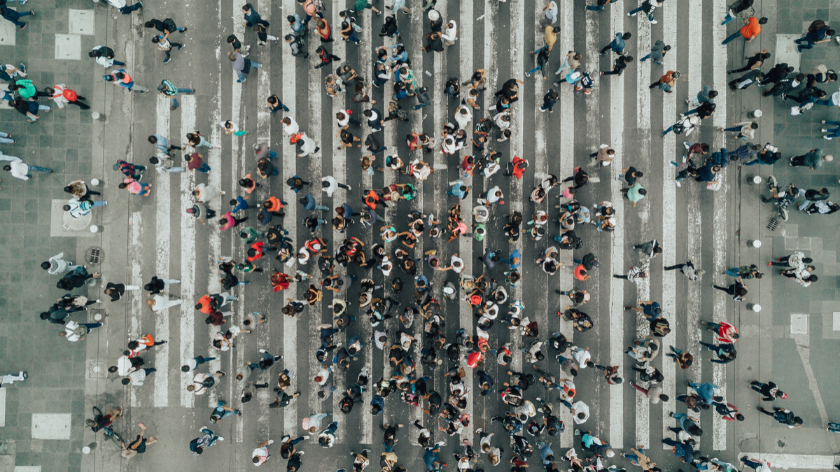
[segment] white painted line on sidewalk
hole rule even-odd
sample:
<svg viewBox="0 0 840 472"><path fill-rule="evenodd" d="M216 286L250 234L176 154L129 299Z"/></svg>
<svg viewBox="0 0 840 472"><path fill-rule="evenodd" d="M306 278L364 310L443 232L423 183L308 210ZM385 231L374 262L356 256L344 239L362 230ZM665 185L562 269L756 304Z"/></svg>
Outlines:
<svg viewBox="0 0 840 472"><path fill-rule="evenodd" d="M664 252L666 266L691 260L700 270L702 261L701 255L702 245L702 213L700 209L700 193L703 189L689 181L680 191L686 192L687 216L687 247L685 260L680 259L669 262L669 252L666 245ZM702 22L689 22L688 50L689 54L688 71L688 98L693 96L702 88ZM675 346L686 351L696 346L701 339L701 330L699 324L701 308L701 294L702 280L695 282L685 280L687 287L685 301L687 317L686 325L687 341L686 346ZM679 163L680 155L685 155L682 147L679 153L664 154L665 159L663 181L664 188L675 187L673 180L677 170L667 162L671 159ZM666 402L664 412L663 437L669 436L668 428L675 425L668 415L675 411L676 402ZM704 361L694 363L687 373L692 382L701 383ZM699 18L701 14L701 4L689 3L689 18ZM676 387L666 388L665 394L676 394ZM688 394L690 390L685 386L681 386L678 392ZM670 126L671 117L667 117L664 124ZM662 244L668 244L664 239L668 232L664 232ZM673 363L669 362L672 371L676 370ZM698 426L702 427L699 420L701 415L697 415ZM666 313L676 311L667 309L663 304ZM677 278L678 273L674 272L673 279ZM663 369L663 375L669 378ZM697 438L698 444L702 438ZM680 107L686 106L680 103Z"/></svg>
<svg viewBox="0 0 840 472"><path fill-rule="evenodd" d="M511 63L510 76L524 81L524 56L526 52L524 37L525 25L524 17L525 7L525 2L511 2L510 6L511 50ZM511 106L511 124L512 136L510 140L510 155L523 157L524 149L524 107ZM523 205L523 184L521 180L513 179L510 186L510 194L505 195L505 201L510 205L513 211L519 211L523 213L523 219L527 217L524 212ZM512 370L521 372L523 358L521 350L523 343L522 336L512 336L512 360L510 364ZM513 300L522 300L522 283L511 291ZM514 246L523 253L523 240L526 236L522 235ZM498 206L495 210L497 217L505 212ZM488 70L488 75L497 75L492 72L496 68ZM524 93L524 86L520 88L520 93ZM523 302L527 311L529 306ZM488 92L494 90L488 88Z"/></svg>
<svg viewBox="0 0 840 472"><path fill-rule="evenodd" d="M814 470L834 470L837 462L835 455L816 455L794 454L778 454L766 453L744 452L741 457L768 461L774 469ZM744 470L751 470L745 467Z"/></svg>
<svg viewBox="0 0 840 472"><path fill-rule="evenodd" d="M130 234L130 243L128 252L131 263L131 280L130 284L142 287L144 284L141 271L143 258L142 255L142 244L144 229L142 218L142 212L138 210L132 213L129 230ZM136 339L140 336L141 326L141 317L143 313L145 291L141 290L131 291L131 310L129 334L129 339ZM130 396L130 403L131 407L140 407L141 405L136 393L136 387L129 388Z"/></svg>
<svg viewBox="0 0 840 472"><path fill-rule="evenodd" d="M372 83L373 71L372 44L374 27L371 9L364 9L362 22L364 29L362 33L362 45L359 50L359 62L362 66L361 74ZM373 364L376 347L372 341L373 331L370 323L362 322L360 335L366 347L363 353L364 365L371 374L370 384L378 380L374 377ZM373 417L369 414L362 414L362 444L373 444ZM363 190L372 188L372 176L363 170L361 188L357 183L341 182L349 185L355 189L356 195L361 195ZM363 231L361 239L367 249L373 245L373 230ZM372 400L374 388L366 390L363 394L363 404L366 409ZM375 105L381 114L387 113L387 93L382 101ZM371 130L367 127L363 127L364 131L362 138L362 144ZM385 124L394 127L397 122L390 122ZM363 147L362 155L366 156L367 152ZM346 192L346 199L350 198L350 192ZM387 285L387 281L383 281L383 286ZM384 168L384 161L380 163ZM361 203L354 203L354 207ZM380 115L380 119L385 117Z"/></svg>
<svg viewBox="0 0 840 472"><path fill-rule="evenodd" d="M186 214L184 210L193 206L193 198L191 193L195 186L195 173L186 171L178 174L180 178L180 236L181 252L180 257L181 265L180 276L181 284L180 289L183 302L180 306L180 365L184 365L191 359L195 358L194 341L196 320L202 318L194 312L195 297L196 241L195 218ZM193 97L185 97L181 106L181 130L180 137L183 141L181 147L187 146L185 135L195 131L196 113L194 100L186 100ZM185 389L192 383L193 374L188 372L180 374L180 403L182 407L192 408L194 404L194 394ZM199 204L201 211L205 215L203 207Z"/></svg>
<svg viewBox="0 0 840 472"><path fill-rule="evenodd" d="M649 63L640 63L636 69L638 94L636 94L637 126L640 130L637 147L638 154L641 158L643 172L650 172L651 167L651 144L650 135L651 93L662 93L658 89L652 90L643 88L652 81L651 76L658 76L659 65L652 66L658 70L652 74ZM635 444L648 448L650 444L650 402L647 397L634 390L632 393L636 403L635 420L636 437ZM630 211L636 214L625 219L627 225L632 217L634 223L643 228L641 240L633 242L640 243L653 239L659 239L659 235L645 229L650 228L651 208L653 204L648 198L639 203L638 207ZM637 23L637 61L650 50L651 38L651 25L645 14L641 13L629 21ZM650 277L636 284L637 302L650 300ZM642 314L637 314L635 318L636 338L640 339L649 334L649 325ZM646 267L649 271L651 265L649 261L645 261ZM651 386L647 383L642 383L645 389ZM634 259L638 257L634 250Z"/></svg>
<svg viewBox="0 0 840 472"><path fill-rule="evenodd" d="M171 210L170 185L171 175L166 173L156 175L154 190L156 218L155 228L156 234L156 255L155 274L161 278L169 278L170 248L170 220ZM169 342L155 348L155 365L160 366L152 379L154 383L154 407L168 407L168 375L170 370L169 361ZM169 99L158 93L156 107L156 133L168 136L170 128L170 120ZM155 313L155 328L154 337L161 340L169 340L169 309ZM147 169L148 175L154 173L151 169ZM191 300L185 302L190 305Z"/></svg>
<svg viewBox="0 0 840 472"><path fill-rule="evenodd" d="M344 83L345 91L332 98L324 94L322 84L318 82L319 89L317 93L331 102L331 115L321 120L321 125L327 129L332 140L332 171L324 169L322 165L312 169L313 195L322 205L336 207L341 207L345 200L345 191L339 188L330 200L320 189L320 177L330 172L339 183L346 183L346 150L337 150L342 141L334 134L338 131L335 116L339 111L348 109L346 104L353 94L351 88L355 83ZM338 30L342 22L339 13L341 8L332 8L332 23L334 42L330 43L333 49L332 53L343 59L325 67L334 70L342 63L348 61L347 52L348 41L342 40ZM338 392L346 388L354 379L347 380L345 370L336 366L334 373L335 384ZM336 437L338 443L356 443L355 439L347 440L347 421L339 421ZM333 229L331 240L328 246L332 246L333 254L337 251L345 236ZM322 233L326 235L330 234L332 208L326 212L315 212L329 222L323 227ZM363 115L353 117L361 123L359 130L353 129L353 125L347 130L359 137L363 131L366 121ZM335 344L347 345L347 332L343 330L334 335ZM334 413L339 411L339 405L342 395L333 393ZM315 114L309 117L322 118L320 105ZM325 293L325 302L328 297L334 299L337 293ZM365 29L369 30L369 22L363 24ZM371 417L363 408L363 416ZM336 267L336 273L340 272L342 268ZM354 44L354 48L363 47ZM324 306L324 301L318 309Z"/></svg>
<svg viewBox="0 0 840 472"><path fill-rule="evenodd" d="M418 87L427 85L424 64L425 53L422 52L423 22L415 20L409 22L409 32L403 43L412 61L412 69L416 78ZM423 113L411 110L416 100L410 100L407 107L409 114L410 129L415 132L423 130ZM426 419L420 408L410 408L411 416L408 421L412 423L418 419L423 425ZM423 211L423 192L419 191L418 198L412 200L410 206L411 210ZM388 224L395 224L396 212L397 205L390 203L387 220ZM415 322L412 326L414 333L414 337L418 340L422 338L422 323ZM423 238L419 238L414 250L415 254L423 254ZM407 164L413 160L415 155L419 155L422 161L422 152L418 151L413 154L407 155L403 162ZM415 379L423 376L422 364L418 362ZM416 348L413 354L415 359L420 359L419 342L414 344ZM398 242L385 244L386 249L390 254ZM425 16L418 7L412 11L412 15ZM386 90L386 96L391 95ZM434 426L434 420L430 421ZM401 13L397 13L398 18Z"/></svg>
<svg viewBox="0 0 840 472"><path fill-rule="evenodd" d="M610 144L617 154L610 168L613 176L610 181L611 196L619 221L613 234L611 257L613 273L625 274L628 268L624 262L624 227L634 218L632 205L628 205L622 198L620 172L623 167L624 111L624 80L623 76L609 76L608 80L599 80L599 86L604 87L610 83L611 128ZM623 342L614 342L624 339L624 320L623 305L624 280L611 277L610 292L610 340L610 365L623 365ZM609 442L614 449L623 449L623 388L610 388L610 437ZM611 8L610 13L610 31L615 32L622 30L624 14L622 8ZM597 55L597 45L594 52L587 47L587 55Z"/></svg>
<svg viewBox="0 0 840 472"><path fill-rule="evenodd" d="M718 26L722 20L726 9L726 0L714 0L713 5L713 61L713 87L720 92L716 99L717 109L721 110L713 116L715 126L725 127L727 118L726 112L727 87L726 82L727 46L721 45L726 33L726 29ZM727 254L727 206L728 201L726 197L729 190L727 175L723 175L721 188L715 193L714 198L713 232L714 236L714 266L712 272L712 281L726 270ZM720 291L714 290L714 321L726 320L728 296ZM713 450L723 450L726 446L726 424L722 421L715 421L713 431ZM716 363L713 368L713 383L720 387L720 395L726 398L725 369L724 365ZM722 147L726 138L724 133L716 133L713 149L718 149Z"/></svg>

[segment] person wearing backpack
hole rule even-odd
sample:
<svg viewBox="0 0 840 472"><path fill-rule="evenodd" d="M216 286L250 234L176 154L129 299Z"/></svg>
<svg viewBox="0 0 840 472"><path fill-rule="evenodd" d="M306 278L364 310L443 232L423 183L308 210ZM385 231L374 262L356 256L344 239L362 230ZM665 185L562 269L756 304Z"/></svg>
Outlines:
<svg viewBox="0 0 840 472"><path fill-rule="evenodd" d="M156 19L152 19L145 22L144 26L147 28L154 28L163 34L163 39L168 39L169 35L173 32L177 31L183 33L187 31L187 28L183 27L179 27L175 24L174 20L170 18L166 18L165 20L161 21Z"/></svg>
<svg viewBox="0 0 840 472"><path fill-rule="evenodd" d="M59 109L64 109L65 104L72 104L78 106L83 110L87 110L91 107L79 101L81 100L86 100L86 98L77 94L76 92L70 89L64 84L56 84L53 88L47 87L44 89L44 93L48 94L53 101L55 102Z"/></svg>
<svg viewBox="0 0 840 472"><path fill-rule="evenodd" d="M217 440L220 441L224 441L223 437L217 435L212 431L203 426L200 430L205 435L194 439L189 444L189 448L195 455L199 455L203 453L205 449L213 446Z"/></svg>
<svg viewBox="0 0 840 472"><path fill-rule="evenodd" d="M172 82L167 79L163 79L157 89L161 95L171 98L171 110L178 109L179 103L176 98L179 93L193 95L195 91L189 88L177 88Z"/></svg>

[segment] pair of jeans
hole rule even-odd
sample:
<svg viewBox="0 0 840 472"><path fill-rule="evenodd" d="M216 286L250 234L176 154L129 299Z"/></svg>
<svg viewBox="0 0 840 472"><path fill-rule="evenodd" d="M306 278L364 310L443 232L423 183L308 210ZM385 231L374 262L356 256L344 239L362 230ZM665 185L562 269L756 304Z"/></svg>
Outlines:
<svg viewBox="0 0 840 472"><path fill-rule="evenodd" d="M740 32L740 30L739 30L734 33L726 38L721 44L724 45L742 36Z"/></svg>
<svg viewBox="0 0 840 472"><path fill-rule="evenodd" d="M30 171L34 170L35 171L46 173L50 173L52 172L50 169L43 167L31 165L28 165Z"/></svg>
<svg viewBox="0 0 840 472"><path fill-rule="evenodd" d="M762 466L762 464L758 462L752 461L745 456L740 459L746 466L747 466L754 469L757 469Z"/></svg>
<svg viewBox="0 0 840 472"><path fill-rule="evenodd" d="M10 135L6 133L2 132L0 132L0 143L5 144L10 144L14 143L14 140L10 138Z"/></svg>
<svg viewBox="0 0 840 472"><path fill-rule="evenodd" d="M606 5L596 5L594 6L586 6L586 10L591 11L602 11L605 9Z"/></svg>
<svg viewBox="0 0 840 472"><path fill-rule="evenodd" d="M206 428L202 428L200 431L205 434L209 434L211 436L206 447L208 448L212 446L220 436L217 435L212 431Z"/></svg>
<svg viewBox="0 0 840 472"><path fill-rule="evenodd" d="M349 37L347 39L348 41L352 41L356 44L362 43L361 42L361 40L356 37L355 34L355 29L352 28L352 25Z"/></svg>
<svg viewBox="0 0 840 472"><path fill-rule="evenodd" d="M26 24L17 20L21 17L31 15L30 11L19 13L10 9L6 9L6 13L2 17L18 26L23 26Z"/></svg>
<svg viewBox="0 0 840 472"><path fill-rule="evenodd" d="M238 83L240 83L245 80L245 76L243 72L239 71L237 71L238 79ZM253 68L260 68L261 64L257 62L253 61L250 62L250 67Z"/></svg>
<svg viewBox="0 0 840 472"><path fill-rule="evenodd" d="M183 46L183 44L174 42L170 42L170 49L164 51L165 54L164 63L168 63L171 59L171 53L172 47L176 47L179 51Z"/></svg>
<svg viewBox="0 0 840 472"><path fill-rule="evenodd" d="M205 162L202 162L202 166L194 170L199 171L205 173L209 173L211 170L210 166Z"/></svg>
<svg viewBox="0 0 840 472"><path fill-rule="evenodd" d="M632 10L627 14L630 16L634 16L643 10L642 6ZM650 21L654 21L654 17L653 13L649 13L651 14L648 14L648 20Z"/></svg>
<svg viewBox="0 0 840 472"><path fill-rule="evenodd" d="M222 400L218 400L217 406L211 416L218 414L219 417L217 421L219 421L229 416L238 414L239 410L226 410L222 407L226 406L226 402Z"/></svg>
<svg viewBox="0 0 840 472"><path fill-rule="evenodd" d="M48 111L51 109L48 106L39 104L38 106L38 110L41 111ZM35 121L38 119L27 116L31 121ZM37 112L36 115L37 117Z"/></svg>
<svg viewBox="0 0 840 472"><path fill-rule="evenodd" d="M729 10L724 20L721 24L721 25L725 25L730 22L736 18L736 15L733 14L731 10Z"/></svg>
<svg viewBox="0 0 840 472"><path fill-rule="evenodd" d="M178 93L191 94L195 93L193 89L185 88L177 88L176 91L175 96L174 94L171 98L171 103L173 108L177 108L179 106L179 102L177 101L176 97Z"/></svg>
<svg viewBox="0 0 840 472"><path fill-rule="evenodd" d="M143 7L142 6L142 2L138 2L133 5L128 6L128 5L119 9L120 12L125 15L132 13L134 11L138 10Z"/></svg>

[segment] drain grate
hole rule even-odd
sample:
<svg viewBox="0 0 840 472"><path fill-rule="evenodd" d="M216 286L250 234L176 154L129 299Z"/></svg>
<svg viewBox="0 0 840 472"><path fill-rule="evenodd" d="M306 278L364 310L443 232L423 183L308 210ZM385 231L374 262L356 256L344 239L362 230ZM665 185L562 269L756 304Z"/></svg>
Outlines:
<svg viewBox="0 0 840 472"><path fill-rule="evenodd" d="M87 249L85 253L85 260L90 264L101 264L104 258L104 251L99 247L92 247Z"/></svg>
<svg viewBox="0 0 840 472"><path fill-rule="evenodd" d="M776 216L772 216L769 220L767 225L766 228L771 231L776 231L779 227L781 222Z"/></svg>

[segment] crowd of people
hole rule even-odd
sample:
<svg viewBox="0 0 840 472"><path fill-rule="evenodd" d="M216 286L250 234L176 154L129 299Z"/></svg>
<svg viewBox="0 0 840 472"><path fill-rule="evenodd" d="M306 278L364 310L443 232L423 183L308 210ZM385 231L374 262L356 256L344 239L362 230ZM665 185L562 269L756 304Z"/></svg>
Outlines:
<svg viewBox="0 0 840 472"><path fill-rule="evenodd" d="M579 250L589 223L600 232L613 232L622 211L613 202L579 202L575 193L591 181L582 166L564 180L548 174L530 191L529 201L541 206L554 190L559 200L556 217L537 207L530 216L516 210L494 220L490 209L505 200L499 184L476 196L471 213L464 214L458 201L474 197L465 179L475 176L522 179L530 161L488 148L494 137L498 143L511 138L511 111L525 82L512 78L502 83L485 117L472 122L479 98L487 92L487 70L479 69L465 80L450 78L442 92L461 101L451 121L445 124L438 138L420 130L406 135L404 150L415 156L404 161L394 149L388 157L375 133L430 104L428 88L420 87L402 39L406 21L424 21L425 52L443 52L457 41L457 22L445 21L432 0L421 2L426 20L415 19L405 0L395 0L381 11L367 0L354 0L353 8L340 11L341 24L329 24L323 0L299 0L299 9L288 14L286 28L270 27L251 3L242 7L244 25L255 31L258 45L283 38L294 56L319 68L340 63L325 79L325 92L332 98L350 88L361 113L345 109L336 114L341 148L364 145L362 168L368 173L392 171L391 183L381 189L354 189L326 174L313 184L296 175L285 180L303 210L298 221L284 220L286 203L279 193L256 203L249 198L281 170L277 153L260 143L253 146L256 165L238 180L239 190L224 211L225 191L202 182L192 192L196 203L184 211L203 222L216 220L220 231L233 230L247 248L243 258L221 257L217 262L223 292L203 294L194 304L215 332L207 357L200 354L182 367L182 372L196 372L187 391L201 396L228 377L222 370L204 372L206 363L228 355L238 336L269 321L264 313L245 314L240 325L232 321L233 288L253 282L290 295L281 313L292 318L329 302L333 320L319 326L320 343L311 354L320 368L310 380L321 401L335 392L342 397L330 423L322 428L327 411L304 418L302 435L282 437L279 450L289 472L300 470L304 451L295 447L313 436L323 449L335 445L337 424L355 415L383 415L388 395L446 424L437 431L416 421L413 425L428 472L446 468L442 436L457 436L471 428L479 437L478 448L464 438L454 450L456 469L467 472L507 460L513 472L524 472L537 452L545 470L623 471L621 457L645 470L660 470L643 448L632 448L617 455L609 443L592 432L586 395L576 391L575 380L586 368L602 371L609 388L623 388L622 367L597 360L599 354L539 325L512 294L522 281L522 263L533 263L550 276L563 267L560 252ZM677 402L672 436L662 440L679 460L700 470L735 471L735 465L705 456L695 447L703 433L696 414L712 408L720 417L714 421L744 421L744 414L710 383L688 383L692 393L670 398L663 391L664 374L652 364L671 328L659 301L648 300L624 307L628 313L642 315L650 330L623 350L636 379L626 382L652 403ZM747 120L717 131L730 133L738 148L711 152L709 144L685 142L685 152L675 162L677 187L689 176L714 191L720 189L728 165L772 165L781 159L779 147L752 143L759 123ZM837 80L837 73L821 64L806 74L779 63L763 74L761 69L772 55L765 49L748 58L746 66L728 73L747 73L729 83L731 90L743 90L755 83L765 88L763 95L796 102L794 114L802 114L815 105L840 106L840 91L829 96L819 87ZM71 342L81 341L102 323L80 323L68 317L99 301L71 293L101 277L57 255L41 264L67 293L39 316L64 328L58 334ZM413 208L404 221L388 221L378 211L389 206L407 207L436 169L422 157L436 150L445 155L465 155L445 197L454 202L445 216L426 215ZM472 237L480 241L491 231L501 231L510 241L551 241L535 262L524 261L519 250L486 249L474 274L456 252L446 259L434 249L418 254L416 244ZM335 28L343 40L359 45L363 10L386 16L379 37L397 38L396 45L378 47L370 81L328 50ZM33 123L50 108L38 103L39 96L88 109L79 95L62 84L40 90L26 77L26 67L6 65L2 75L12 83L4 98ZM157 154L150 161L157 173L212 170L199 150L215 146L197 131L186 135L187 147L174 146L160 133L148 137ZM575 287L558 291L565 309L556 312L580 333L592 329L598 317L585 313L592 296L582 285L601 267L595 253L573 258ZM840 206L829 201L829 190L780 186L772 175L768 181L773 198L761 197L787 219L787 207L801 197L798 210L808 215L836 213ZM121 377L123 386L140 388L157 369L145 366L144 356L162 343L149 334L129 342L110 372ZM162 311L183 303L165 292L180 280L154 277L142 287L110 282L102 289L111 301L121 300L126 291L143 291L149 311ZM661 134L689 135L715 112L717 91L706 86L687 101L686 111ZM524 75L546 77L559 29L557 2L549 0L538 20L546 43L531 53L536 65ZM237 383L239 406L256 399L256 390L271 387L251 380L252 373L270 371L283 358L261 349L259 358L237 368L231 381ZM727 321L702 321L713 338L699 344L715 354L708 362L725 364L736 360L737 327ZM387 352L393 375L375 380L365 367L349 385L334 386L331 376L336 370L346 371L375 348ZM321 149L300 127L276 94L264 98L271 113L281 113L283 130L302 158ZM97 46L88 55L108 71L103 79L132 92L144 93L108 46ZM769 19L753 17L752 0L737 0L730 8L722 25L741 17L744 25L724 40L754 39ZM73 197L63 209L77 219L106 204L84 181L75 180L64 189ZM806 287L818 280L812 260L800 252L767 263ZM590 95L597 81L580 69L582 54L569 50L555 74L576 90ZM523 338L524 372L507 370L505 379L493 379L487 365L509 366L513 355L511 342L494 345L489 333L501 329ZM171 35L188 31L169 18L144 22L167 63L183 44L171 41ZM627 272L612 275L634 284L648 277L650 262L664 250L656 239L634 246L638 254ZM508 411L480 429L464 410L478 395L497 395ZM142 179L147 166L118 159L113 168L125 176L119 188L139 196L151 196L152 184ZM447 337L441 297L471 306L475 324ZM741 301L748 294L747 282L763 275L754 264L727 269L730 286L712 286ZM262 65L248 58L250 46L230 34L228 56L239 83ZM630 32L619 32L599 53L616 55L614 67L600 75L619 75L634 61L626 49ZM379 460L383 471L405 471L393 449L403 424L382 424L384 449ZM634 206L646 196L642 171L630 165L618 173L626 184L622 195ZM345 231L356 223L382 240L369 245L353 235L336 242L333 255L318 230ZM555 457L551 441L567 427L557 416L564 407L571 413L578 445ZM301 394L291 388L293 373L287 368L280 371L271 408L286 408ZM819 19L798 42L800 52L832 39L836 33ZM359 212L346 202L332 212L311 193L318 185L328 198L341 189L362 204ZM789 158L789 165L817 169L833 160L820 148ZM668 345L665 355L682 369L691 369L698 347ZM124 458L142 453L156 441L139 422L140 435L123 445ZM28 180L31 171L53 172L10 156L0 156L14 177ZM224 439L205 426L188 447L199 456ZM219 400L209 419L212 424L242 413L234 400ZM768 402L788 398L773 382L752 381L750 386ZM784 407L758 410L793 429L804 421ZM610 168L616 152L606 143L589 156L597 168ZM394 88L385 114L369 96L370 86ZM177 95L194 93L164 79L156 90L178 107ZM658 38L643 58L660 65L671 47ZM96 416L91 423L95 432L123 417L121 407ZM681 73L669 70L649 87L671 93ZM346 343L336 342L338 332L355 333L359 323L371 323L372 339L350 336ZM627 15L643 13L652 24L661 1L645 0ZM663 269L680 271L693 282L705 274L690 261ZM270 458L268 438L253 449L252 462L260 466ZM311 234L299 248L284 227L300 224ZM370 464L369 448L352 454L352 469L361 472ZM557 404L527 392L536 385L558 393ZM560 95L550 88L538 110L551 113ZM744 465L767 472L771 464L744 456ZM491 429L510 436L510 449L506 455ZM221 122L226 135L246 136L236 123ZM144 7L108 0L125 15ZM445 388L435 392L430 379L442 371ZM24 28L17 14L3 6L2 16ZM272 259L287 267L298 264L294 274L272 269ZM426 274L448 271L439 288ZM613 1L599 0L586 10L604 11ZM27 372L2 377L3 384L26 379ZM317 37L321 43L310 60L307 43ZM410 304L387 295L411 291ZM417 340L410 329L415 322L422 324L422 340ZM372 278L378 270L390 288L388 292ZM561 369L555 373L546 364L547 357L555 358ZM827 140L840 135L839 129L823 129ZM357 135L366 125L371 130L363 144ZM468 375L475 379L475 393L465 386ZM559 224L559 234L550 234L548 223ZM369 405L362 405L364 392L373 392ZM285 34L270 35L271 28L283 29ZM312 261L318 270L304 271ZM183 154L183 166L174 163Z"/></svg>

